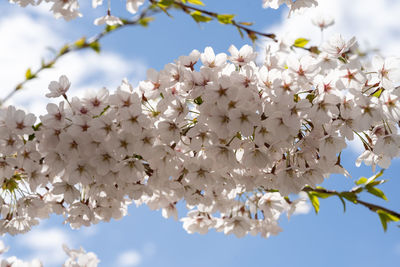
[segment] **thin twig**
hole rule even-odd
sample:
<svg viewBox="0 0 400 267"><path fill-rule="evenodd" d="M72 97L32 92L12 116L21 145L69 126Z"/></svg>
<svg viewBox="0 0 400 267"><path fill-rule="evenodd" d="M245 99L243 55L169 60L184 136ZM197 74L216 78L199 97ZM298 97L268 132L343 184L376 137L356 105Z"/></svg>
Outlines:
<svg viewBox="0 0 400 267"><path fill-rule="evenodd" d="M398 218L400 218L400 213L391 210L381 206L374 204L358 199L358 195L354 194L356 198L354 202L352 203L356 204L360 204L366 207L370 210L376 212L380 210L384 211ZM302 191L307 192L313 192L327 194L334 196L340 196L344 193L355 193L354 191L350 191L340 192L332 190L322 189L324 188L318 188L314 189L310 187L306 187L302 189Z"/></svg>
<svg viewBox="0 0 400 267"><path fill-rule="evenodd" d="M239 23L233 19L226 25L232 25L243 30L247 33L249 34L253 34L269 38L276 42L276 35L272 33L266 33L254 30ZM183 11L197 11L205 14L209 16L217 19L220 14L206 10L193 6L188 5L183 3L179 1L176 1L173 3L182 8ZM156 2L153 0L151 0L152 3Z"/></svg>

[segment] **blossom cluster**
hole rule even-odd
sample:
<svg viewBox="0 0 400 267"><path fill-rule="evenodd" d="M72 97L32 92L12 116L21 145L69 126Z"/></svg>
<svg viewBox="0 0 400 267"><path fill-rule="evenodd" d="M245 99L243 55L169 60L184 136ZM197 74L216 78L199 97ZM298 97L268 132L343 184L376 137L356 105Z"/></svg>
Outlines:
<svg viewBox="0 0 400 267"><path fill-rule="evenodd" d="M341 35L336 35L316 50L306 51L301 55L295 53L291 45L281 41L268 46L264 62L259 67L255 62L257 55L248 44L239 49L234 46L229 47L229 55L222 53L216 54L209 46L202 53L196 50L167 65L160 71L149 69L147 79L134 88L126 79L113 93L104 88L80 98L67 96L71 84L66 76L50 83L48 97L63 97L58 104L48 103L46 113L36 123L36 117L12 106L0 113L0 185L2 183L0 232L14 234L26 232L41 218L47 218L51 213L62 214L73 228L121 218L127 214L127 206L133 202L137 205L145 204L152 209L162 209L162 216L178 218L177 203L184 203L189 211L186 217L182 218L183 226L189 233L206 233L211 229L241 237L247 234L259 234L264 237L280 233L278 220L284 212L289 216L304 204L304 198L290 200L287 195L300 193L305 186L315 187L332 173L348 174L341 164L341 152L354 137L362 139L365 150L355 163L387 168L392 158L399 155L400 139L396 129L400 119L399 64L398 59L375 56L371 62L362 60L356 51L356 39L344 40Z"/></svg>
<svg viewBox="0 0 400 267"><path fill-rule="evenodd" d="M73 249L69 249L67 245L63 245L63 249L68 256L69 257L62 266L64 267L96 267L100 261L98 259L96 255L92 252L86 252L82 247L78 250ZM30 261L24 261L14 256L12 256L5 259L0 259L0 266L19 267L42 267L43 265L39 259L34 259ZM1 255L7 252L9 248L5 246L3 242L0 239L0 255Z"/></svg>

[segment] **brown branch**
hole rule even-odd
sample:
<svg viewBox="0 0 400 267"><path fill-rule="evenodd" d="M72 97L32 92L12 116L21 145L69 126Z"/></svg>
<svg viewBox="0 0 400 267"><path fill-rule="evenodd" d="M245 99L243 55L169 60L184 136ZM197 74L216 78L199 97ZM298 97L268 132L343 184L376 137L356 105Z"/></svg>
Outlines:
<svg viewBox="0 0 400 267"><path fill-rule="evenodd" d="M276 37L276 35L272 33L266 33L254 30L241 24L233 19L226 25L232 25L238 28L239 29L243 30L249 35L253 34L265 37L271 39L276 42L277 42ZM179 7L185 12L188 13L191 11L197 11L207 15L214 18L218 19L218 18L221 14L193 6L188 5L183 3L179 1L174 1L174 4ZM151 3L156 4L156 0L150 0Z"/></svg>

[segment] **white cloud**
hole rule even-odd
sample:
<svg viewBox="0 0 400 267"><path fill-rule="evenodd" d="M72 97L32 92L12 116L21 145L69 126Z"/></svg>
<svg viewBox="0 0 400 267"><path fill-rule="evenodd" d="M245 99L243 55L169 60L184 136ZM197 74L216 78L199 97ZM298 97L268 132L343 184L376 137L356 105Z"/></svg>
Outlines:
<svg viewBox="0 0 400 267"><path fill-rule="evenodd" d="M62 74L66 74L72 83L71 96L78 94L82 96L87 89L98 90L105 86L112 91L119 85L122 79L126 77L134 84L145 77L146 65L138 60L126 59L123 55L113 52L102 51L99 55L92 51L86 50L78 52L73 52L63 57L56 63L55 68L45 70L39 75L39 79L35 79L27 83L25 87L12 98L7 104L13 104L24 108L36 114L43 114L48 100L44 96L47 92L47 88L50 81L57 80ZM0 35L3 39L0 43L0 79L2 83L0 93L0 99L12 91L18 82L22 81L27 68L37 69L40 65L41 58L51 58L52 53L48 47L61 48L67 38L70 24L58 24L54 27L48 27L55 19L48 16L41 17L39 11L34 18L29 12L14 12L0 18Z"/></svg>
<svg viewBox="0 0 400 267"><path fill-rule="evenodd" d="M296 204L296 208L293 214L295 215L308 214L311 210L311 205L308 200L308 196L307 193L303 192L300 192L298 197L307 201L300 201Z"/></svg>
<svg viewBox="0 0 400 267"><path fill-rule="evenodd" d="M68 236L66 232L58 228L54 228L44 229L36 228L27 233L28 234L20 235L16 238L16 245L27 248L30 252L30 258L34 258L39 259L43 262L44 266L55 265L60 265L66 260L66 255L62 248L62 244L66 244L70 245L71 241Z"/></svg>
<svg viewBox="0 0 400 267"><path fill-rule="evenodd" d="M400 55L400 33L398 15L400 11L400 1L392 0L355 0L351 1L345 0L319 0L320 4L318 9L310 9L299 15L294 15L290 18L287 18L287 12L283 14L281 22L268 27L266 31L275 33L279 36L286 34L294 35L294 38L301 37L310 38L315 44L319 44L321 37L320 29L311 24L311 17L317 12L322 12L322 14L327 14L335 19L335 24L329 28L324 32L324 36L328 37L337 32L348 38L356 36L363 48L380 48L384 56Z"/></svg>
<svg viewBox="0 0 400 267"><path fill-rule="evenodd" d="M123 252L118 256L117 261L117 265L120 266L128 266L130 267L137 266L141 263L142 259L141 255L135 250L130 250L128 251Z"/></svg>

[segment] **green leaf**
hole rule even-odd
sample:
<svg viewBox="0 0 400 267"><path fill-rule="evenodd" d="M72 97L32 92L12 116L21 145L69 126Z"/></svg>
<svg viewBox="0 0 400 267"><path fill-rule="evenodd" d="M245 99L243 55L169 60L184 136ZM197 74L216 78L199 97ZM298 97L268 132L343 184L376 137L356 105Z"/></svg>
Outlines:
<svg viewBox="0 0 400 267"><path fill-rule="evenodd" d="M373 92L370 96L376 97L379 98L384 90L385 90L385 89L381 87L379 88Z"/></svg>
<svg viewBox="0 0 400 267"><path fill-rule="evenodd" d="M153 17L145 17L141 19L138 22L141 26L146 27L150 24L148 23L155 20L155 18Z"/></svg>
<svg viewBox="0 0 400 267"><path fill-rule="evenodd" d="M201 15L203 14L199 11L194 11L190 13L190 14L194 20L198 23L203 22L208 22L212 20L212 18L207 16Z"/></svg>
<svg viewBox="0 0 400 267"><path fill-rule="evenodd" d="M353 192L341 192L339 196L340 196L346 199L351 202L356 203L357 203L357 195Z"/></svg>
<svg viewBox="0 0 400 267"><path fill-rule="evenodd" d="M400 221L400 218L393 215L383 210L380 209L376 211L379 216L381 222L384 230L386 233L387 229L387 223L391 221L398 222L396 221Z"/></svg>
<svg viewBox="0 0 400 267"><path fill-rule="evenodd" d="M351 191L356 194L358 194L362 192L364 190L363 187L359 186L356 187L351 190Z"/></svg>
<svg viewBox="0 0 400 267"><path fill-rule="evenodd" d="M343 205L344 212L346 212L346 204L342 196L338 195L338 196L341 201Z"/></svg>
<svg viewBox="0 0 400 267"><path fill-rule="evenodd" d="M239 33L242 39L244 38L244 35L240 27L237 27Z"/></svg>
<svg viewBox="0 0 400 267"><path fill-rule="evenodd" d="M379 189L375 187L371 186L366 186L367 191L372 194L387 201L388 201L387 197L385 195L382 190Z"/></svg>
<svg viewBox="0 0 400 267"><path fill-rule="evenodd" d="M366 177L362 177L358 179L355 183L357 185L365 184L366 183L368 179Z"/></svg>
<svg viewBox="0 0 400 267"><path fill-rule="evenodd" d="M29 80L32 74L31 75L31 70L32 69L28 68L25 73L25 77L28 81Z"/></svg>
<svg viewBox="0 0 400 267"><path fill-rule="evenodd" d="M313 192L313 194L319 198L325 199L330 197L334 195L326 193L320 192Z"/></svg>
<svg viewBox="0 0 400 267"><path fill-rule="evenodd" d="M307 99L308 99L310 103L312 103L316 96L314 93L311 93L307 95L306 98Z"/></svg>
<svg viewBox="0 0 400 267"><path fill-rule="evenodd" d="M316 213L317 214L318 214L320 205L319 203L319 199L318 198L315 194L315 192L307 192L307 193L312 205L313 206Z"/></svg>
<svg viewBox="0 0 400 267"><path fill-rule="evenodd" d="M29 67L25 73L25 77L27 81L28 80L32 79L36 77L36 75L32 74L31 70Z"/></svg>
<svg viewBox="0 0 400 267"><path fill-rule="evenodd" d="M101 47L100 48L100 43L97 41L93 42L92 41L89 45L89 47L93 49L95 52L100 53Z"/></svg>
<svg viewBox="0 0 400 267"><path fill-rule="evenodd" d="M199 5L204 6L204 3L202 1L198 0L188 0L186 1L194 5Z"/></svg>
<svg viewBox="0 0 400 267"><path fill-rule="evenodd" d="M64 45L61 49L60 48L59 55L62 55L68 52L69 50L69 45L68 44Z"/></svg>
<svg viewBox="0 0 400 267"><path fill-rule="evenodd" d="M356 185L360 185L364 184L366 185L375 186L383 183L387 181L384 180L376 181L375 180L383 175L384 169L381 169L380 172L379 172L376 174L367 179L368 178L363 177L359 178L359 180L355 181Z"/></svg>
<svg viewBox="0 0 400 267"><path fill-rule="evenodd" d="M84 46L86 43L86 39L87 38L83 37L79 39L74 43L75 45L75 46L80 48Z"/></svg>
<svg viewBox="0 0 400 267"><path fill-rule="evenodd" d="M160 0L157 4L159 7L164 8L171 6L174 2L174 0Z"/></svg>
<svg viewBox="0 0 400 267"><path fill-rule="evenodd" d="M113 31L121 26L122 25L117 24L115 25L107 25L105 29L106 32L110 32Z"/></svg>
<svg viewBox="0 0 400 267"><path fill-rule="evenodd" d="M379 180L377 181L373 181L368 183L368 186L376 186L384 183L388 180Z"/></svg>
<svg viewBox="0 0 400 267"><path fill-rule="evenodd" d="M381 169L379 173L376 174L372 177L374 177L373 180L374 180L382 176L384 171L384 169Z"/></svg>
<svg viewBox="0 0 400 267"><path fill-rule="evenodd" d="M194 98L194 103L198 105L200 105L204 102L203 101L201 97L200 95L199 98L198 96L195 100Z"/></svg>
<svg viewBox="0 0 400 267"><path fill-rule="evenodd" d="M232 24L232 21L235 16L236 15L230 14L219 14L217 17L218 21L222 24Z"/></svg>
<svg viewBox="0 0 400 267"><path fill-rule="evenodd" d="M42 125L41 121L40 123L36 124L38 125L33 125L32 127L34 131L38 131L39 129Z"/></svg>
<svg viewBox="0 0 400 267"><path fill-rule="evenodd" d="M28 136L28 140L31 141L35 138L35 134L33 134L35 133L31 134Z"/></svg>
<svg viewBox="0 0 400 267"><path fill-rule="evenodd" d="M304 38L299 38L297 39L296 39L293 45L293 46L302 48L303 47L309 42L309 40Z"/></svg>

